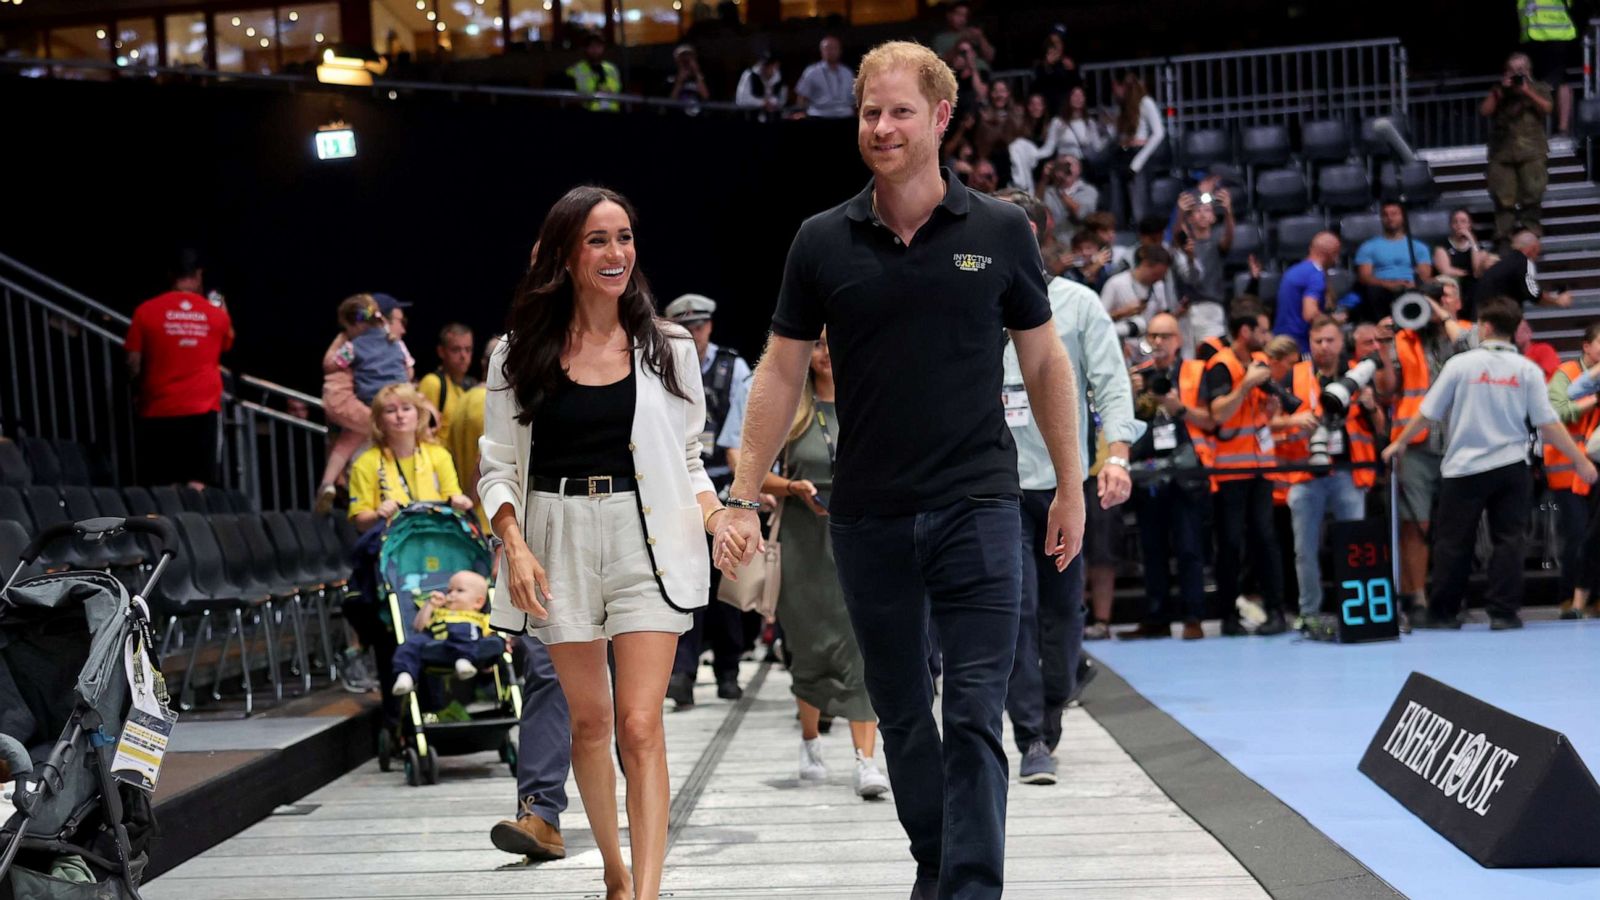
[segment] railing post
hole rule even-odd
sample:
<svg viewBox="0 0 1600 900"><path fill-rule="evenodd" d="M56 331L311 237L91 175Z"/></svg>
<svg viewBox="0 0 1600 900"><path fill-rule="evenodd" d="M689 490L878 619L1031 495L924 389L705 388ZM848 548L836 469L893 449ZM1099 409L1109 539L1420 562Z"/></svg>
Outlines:
<svg viewBox="0 0 1600 900"><path fill-rule="evenodd" d="M1404 46L1400 44L1392 57L1396 60L1397 71L1393 79L1398 88L1398 114L1403 122L1407 119L1409 112L1409 87L1408 54Z"/></svg>

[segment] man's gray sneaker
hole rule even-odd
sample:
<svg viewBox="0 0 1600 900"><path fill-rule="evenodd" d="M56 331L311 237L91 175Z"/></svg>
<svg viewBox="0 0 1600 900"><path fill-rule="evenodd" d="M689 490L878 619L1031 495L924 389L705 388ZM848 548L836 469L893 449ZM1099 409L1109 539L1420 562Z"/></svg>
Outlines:
<svg viewBox="0 0 1600 900"><path fill-rule="evenodd" d="M1030 745L1022 761L1019 773L1019 780L1025 784L1051 785L1057 783L1057 762L1051 755L1049 749L1043 741L1036 741Z"/></svg>

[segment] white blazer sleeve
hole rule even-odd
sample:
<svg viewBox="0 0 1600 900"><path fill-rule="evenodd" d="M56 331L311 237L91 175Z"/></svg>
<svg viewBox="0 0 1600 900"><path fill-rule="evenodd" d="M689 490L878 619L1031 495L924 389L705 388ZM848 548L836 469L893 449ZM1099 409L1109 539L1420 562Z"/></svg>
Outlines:
<svg viewBox="0 0 1600 900"><path fill-rule="evenodd" d="M519 524L523 518L523 498L520 494L522 480L519 476L519 468L525 464L517 450L517 430L524 427L517 422L518 405L514 393L508 389L503 369L508 342L503 336L488 363L483 436L479 439L480 467L478 493L486 513L491 519L504 504L511 504Z"/></svg>
<svg viewBox="0 0 1600 900"><path fill-rule="evenodd" d="M1141 172L1145 164L1164 140L1166 133L1162 115L1154 100L1147 96L1140 103L1140 113L1142 122L1149 130L1147 142L1131 162L1129 167L1135 172Z"/></svg>
<svg viewBox="0 0 1600 900"><path fill-rule="evenodd" d="M669 340L677 356L677 372L689 399L684 427L685 441L685 458L692 493L715 492L715 488L704 468L701 437L706 427L706 409L702 381L699 377L699 358L693 342L685 332L683 337L670 336Z"/></svg>

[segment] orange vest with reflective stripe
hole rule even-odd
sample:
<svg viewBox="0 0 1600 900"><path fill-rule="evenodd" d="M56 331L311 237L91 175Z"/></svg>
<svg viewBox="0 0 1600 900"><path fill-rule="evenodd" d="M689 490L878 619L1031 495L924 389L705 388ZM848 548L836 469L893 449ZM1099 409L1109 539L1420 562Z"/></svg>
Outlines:
<svg viewBox="0 0 1600 900"><path fill-rule="evenodd" d="M1199 342L1196 347L1196 360L1207 363L1216 353L1228 348L1228 344L1222 337L1210 337Z"/></svg>
<svg viewBox="0 0 1600 900"><path fill-rule="evenodd" d="M1352 463L1371 463L1376 461L1377 454L1374 436L1361 414L1359 406L1353 403L1348 410L1345 425L1349 458ZM1305 407L1320 419L1323 413L1320 401L1322 390L1311 361L1307 360L1296 364L1293 370L1293 393L1301 399ZM1286 464L1307 462L1310 455L1309 436L1291 440L1277 442L1276 453L1278 462ZM1376 480L1375 470L1370 468L1351 469L1352 478L1356 486L1364 489L1374 487ZM1291 484L1306 482L1317 476L1309 472L1283 473L1281 478Z"/></svg>
<svg viewBox="0 0 1600 900"><path fill-rule="evenodd" d="M1575 479L1575 463L1547 442L1544 448L1544 462L1548 486L1553 490L1569 490L1579 496L1587 496L1591 487L1580 479ZM1584 447L1590 435L1600 423L1600 405L1592 408L1576 422L1565 424L1566 429L1580 448ZM1569 379L1576 380L1583 372L1582 364L1577 361L1562 362L1557 371L1568 375Z"/></svg>
<svg viewBox="0 0 1600 900"><path fill-rule="evenodd" d="M1181 363L1179 374L1179 384L1180 400L1186 407L1203 408L1205 404L1202 399L1202 385L1207 364L1198 360L1186 360ZM1215 456L1214 437L1212 433L1201 428L1186 418L1185 425L1195 451L1197 459L1202 466L1211 467Z"/></svg>
<svg viewBox="0 0 1600 900"><path fill-rule="evenodd" d="M1426 354L1422 340L1414 331L1400 329L1395 336L1395 347L1401 368L1402 384L1396 403L1391 426L1391 442L1395 441L1412 418L1419 414L1422 400L1426 394L1431 382ZM1427 428L1419 431L1411 442L1413 446L1425 440L1428 434ZM1461 326L1471 326L1468 322L1458 321Z"/></svg>
<svg viewBox="0 0 1600 900"><path fill-rule="evenodd" d="M1221 469L1254 469L1271 466L1276 461L1273 452L1260 446L1257 432L1270 424L1270 418L1266 411L1266 398L1259 390L1249 390L1245 395L1234 414L1219 426L1216 436L1214 467ZM1246 367L1229 347L1219 352L1206 363L1207 374L1215 366L1227 367L1236 388L1241 384L1246 374ZM1214 492L1220 483L1252 477L1248 472L1236 476L1228 475L1213 476L1212 484Z"/></svg>

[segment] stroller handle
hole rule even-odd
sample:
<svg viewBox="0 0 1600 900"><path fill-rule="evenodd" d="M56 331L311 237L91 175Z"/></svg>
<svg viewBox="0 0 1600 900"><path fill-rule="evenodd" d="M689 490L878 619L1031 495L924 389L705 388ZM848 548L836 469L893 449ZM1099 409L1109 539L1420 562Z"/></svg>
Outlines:
<svg viewBox="0 0 1600 900"><path fill-rule="evenodd" d="M64 537L75 536L99 541L119 531L144 533L158 538L161 543L161 554L174 555L177 541L177 532L169 520L159 517L101 517L71 522L59 523L48 528L34 538L22 552L23 563L33 563L49 544Z"/></svg>

